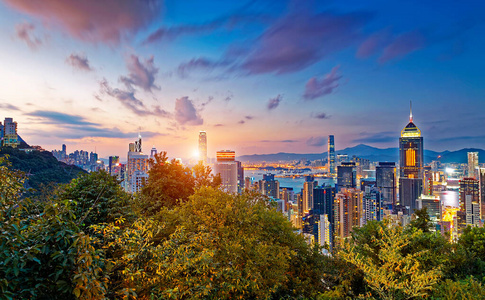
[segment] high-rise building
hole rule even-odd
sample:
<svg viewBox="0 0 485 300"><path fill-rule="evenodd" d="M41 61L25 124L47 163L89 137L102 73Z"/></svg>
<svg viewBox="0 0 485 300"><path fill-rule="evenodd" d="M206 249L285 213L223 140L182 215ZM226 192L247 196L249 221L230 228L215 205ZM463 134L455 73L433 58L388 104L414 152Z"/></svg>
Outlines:
<svg viewBox="0 0 485 300"><path fill-rule="evenodd" d="M153 146L150 153L150 158L155 159L155 154L156 156L158 152L155 146Z"/></svg>
<svg viewBox="0 0 485 300"><path fill-rule="evenodd" d="M367 222L372 220L377 221L381 221L383 218L383 208L381 194L380 190L376 187L371 187L367 186L364 190L363 199L362 204L363 202L362 210L363 208L362 215L362 223L364 226Z"/></svg>
<svg viewBox="0 0 485 300"><path fill-rule="evenodd" d="M335 227L334 231L336 236L340 238L345 238L349 236L354 226L362 226L362 214L363 210L362 208L363 192L359 190L352 188L347 189L345 188L336 194L334 204L334 219Z"/></svg>
<svg viewBox="0 0 485 300"><path fill-rule="evenodd" d="M356 186L356 176L355 163L353 162L342 162L340 166L337 167L337 182L338 188L339 190L345 188L355 188Z"/></svg>
<svg viewBox="0 0 485 300"><path fill-rule="evenodd" d="M460 212L462 217L458 219L459 230L464 228L468 225L477 226L479 223L480 218L479 187L479 182L473 178L464 178L459 182L460 186L459 195Z"/></svg>
<svg viewBox="0 0 485 300"><path fill-rule="evenodd" d="M467 153L468 159L468 177L477 179L477 175L476 173L479 166L479 161L478 152L469 152Z"/></svg>
<svg viewBox="0 0 485 300"><path fill-rule="evenodd" d="M399 196L400 203L401 205L410 207L410 213L412 214L417 207L416 202L422 191L424 157L423 152L423 138L419 129L413 122L412 110L410 110L410 115L409 122L401 132L401 136L399 140L400 162Z"/></svg>
<svg viewBox="0 0 485 300"><path fill-rule="evenodd" d="M485 168L479 168L478 174L480 193L480 198L479 196L480 202L480 216L481 220L485 220Z"/></svg>
<svg viewBox="0 0 485 300"><path fill-rule="evenodd" d="M376 168L376 186L379 190L381 194L381 197L383 204L389 204L396 205L396 166L394 162L379 162Z"/></svg>
<svg viewBox="0 0 485 300"><path fill-rule="evenodd" d="M3 138L2 145L4 146L8 146L14 148L15 148L20 145L20 143L17 132L17 122L14 122L12 118L5 118L3 128Z"/></svg>
<svg viewBox="0 0 485 300"><path fill-rule="evenodd" d="M124 184L127 191L133 193L139 192L145 183L148 177L148 155L143 154L141 146L142 144L142 139L140 134L138 140L133 143L129 143L129 150L127 160L125 178Z"/></svg>
<svg viewBox="0 0 485 300"><path fill-rule="evenodd" d="M318 186L318 182L314 181L314 177L312 176L306 176L305 179L303 191L303 211L306 212L312 209L313 207L314 196L313 195L313 190Z"/></svg>
<svg viewBox="0 0 485 300"><path fill-rule="evenodd" d="M240 161L236 161L237 166L238 180L237 178L238 186L238 193L241 193L244 189L245 185L244 174L244 167L243 167L241 162Z"/></svg>
<svg viewBox="0 0 485 300"><path fill-rule="evenodd" d="M120 161L119 156L110 156L109 159L108 172L113 176L120 176L120 172L121 170L120 165Z"/></svg>
<svg viewBox="0 0 485 300"><path fill-rule="evenodd" d="M330 175L331 176L335 176L336 172L336 163L335 152L334 135L329 135L328 138L328 172Z"/></svg>
<svg viewBox="0 0 485 300"><path fill-rule="evenodd" d="M274 178L274 174L267 173L269 174L263 174L263 179L261 180L259 185L260 187L260 193L269 197L271 197L275 199L279 199L279 181L275 180Z"/></svg>
<svg viewBox="0 0 485 300"><path fill-rule="evenodd" d="M221 180L221 185L223 189L227 192L232 193L238 193L238 166L235 160L235 151L227 150L220 150L222 151L217 151L216 156L217 161L215 165L215 173L220 174Z"/></svg>
<svg viewBox="0 0 485 300"><path fill-rule="evenodd" d="M205 165L207 162L207 135L205 131L200 131L199 134L199 142L198 146L199 156L199 161L202 161Z"/></svg>
<svg viewBox="0 0 485 300"><path fill-rule="evenodd" d="M322 186L318 187L315 187L313 191L313 214L321 217L318 230L319 242L323 236L323 238L327 244L331 247L333 246L334 213L335 187L327 186ZM322 216L326 220L326 224L322 224ZM323 229L326 232L322 232Z"/></svg>

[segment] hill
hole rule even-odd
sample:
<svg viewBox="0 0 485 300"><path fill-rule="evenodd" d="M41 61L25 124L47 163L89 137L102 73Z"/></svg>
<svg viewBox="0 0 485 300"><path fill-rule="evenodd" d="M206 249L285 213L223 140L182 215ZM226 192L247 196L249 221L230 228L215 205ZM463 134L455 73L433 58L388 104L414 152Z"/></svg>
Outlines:
<svg viewBox="0 0 485 300"><path fill-rule="evenodd" d="M383 149L361 144L351 147L350 147L336 151L336 154L345 154L350 157L355 156L373 161L392 161L397 162L399 159L399 148L387 148ZM272 162L283 161L306 160L322 160L326 161L327 157L327 152L319 153L300 154L296 153L285 153L281 152L274 154L263 154L245 155L238 157L238 160L245 162L256 162L261 161ZM479 152L479 158L481 163L485 162L485 151L480 149L470 149L468 148L455 151L446 151L440 152L429 150L424 150L424 160L426 164L434 160L438 160L444 163L467 163L467 152L474 151Z"/></svg>
<svg viewBox="0 0 485 300"><path fill-rule="evenodd" d="M48 151L34 151L29 153L16 149L6 147L0 149L0 157L7 155L9 156L9 160L12 164L12 169L23 171L28 175L27 186L37 190L39 190L42 185L47 185L51 183L60 184L69 183L72 179L77 177L81 173L85 173L85 171L78 167L60 162Z"/></svg>

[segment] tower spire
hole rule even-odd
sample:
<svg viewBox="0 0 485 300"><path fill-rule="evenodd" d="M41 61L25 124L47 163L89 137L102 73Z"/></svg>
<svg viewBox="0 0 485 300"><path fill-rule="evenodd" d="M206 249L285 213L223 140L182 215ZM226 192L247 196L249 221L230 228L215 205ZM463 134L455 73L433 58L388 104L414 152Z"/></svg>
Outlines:
<svg viewBox="0 0 485 300"><path fill-rule="evenodd" d="M410 122L413 122L412 109L412 101L410 101L410 115L409 119L410 117Z"/></svg>

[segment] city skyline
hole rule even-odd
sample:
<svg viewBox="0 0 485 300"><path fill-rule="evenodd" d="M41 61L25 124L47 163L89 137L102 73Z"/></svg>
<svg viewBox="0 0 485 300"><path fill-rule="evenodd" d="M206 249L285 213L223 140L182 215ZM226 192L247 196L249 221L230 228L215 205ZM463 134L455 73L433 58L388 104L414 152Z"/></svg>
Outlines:
<svg viewBox="0 0 485 300"><path fill-rule="evenodd" d="M36 2L0 0L0 14L2 46L0 52L5 62L0 74L0 107L5 117L11 117L19 123L18 132L28 143L42 146L48 150L58 149L65 143L71 149L97 150L101 158L113 155L125 156L127 144L137 137L140 131L147 151L152 145L174 157L191 157L196 149L199 131L207 131L208 157L214 157L217 150L232 149L239 155L282 152L305 153L325 153L328 135L335 135L335 150L362 143L381 148L398 147L399 132L406 124L409 100L413 100L413 114L426 140L425 148L435 150L455 150L463 148L485 148L484 128L483 73L485 42L481 37L485 25L479 18L484 4L464 5L446 0L439 6L414 2L366 2L365 7L358 1L318 3L269 1L240 4L213 1L180 3L176 1L116 2L43 1L41 6Z"/></svg>

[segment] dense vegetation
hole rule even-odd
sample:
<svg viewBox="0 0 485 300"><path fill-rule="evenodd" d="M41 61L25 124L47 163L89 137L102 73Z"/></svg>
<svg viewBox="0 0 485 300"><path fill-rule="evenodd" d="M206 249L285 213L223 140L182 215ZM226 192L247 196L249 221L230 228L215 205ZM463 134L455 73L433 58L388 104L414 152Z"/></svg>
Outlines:
<svg viewBox="0 0 485 300"><path fill-rule="evenodd" d="M46 189L50 189L52 185L69 183L73 179L81 174L86 172L82 169L76 166L70 165L60 162L48 151L35 151L27 153L18 149L7 147L0 147L0 157L7 155L13 169L23 171L27 176L26 185L35 190L30 192L33 195L38 195Z"/></svg>
<svg viewBox="0 0 485 300"><path fill-rule="evenodd" d="M391 226L386 222L372 222L361 228L355 228L351 238L341 242L331 256L323 255L319 247L307 244L286 219L266 198L251 192L240 195L227 194L216 188L220 179L211 176L209 170L201 165L190 170L173 161L169 162L163 153L153 163L149 180L143 192L134 197L124 192L116 180L104 171L82 175L67 185L61 185L48 199L23 198L25 176L20 172L11 170L5 158L0 159L0 299L278 299L485 299L485 228L468 228L457 243L453 244L439 234L430 231L426 213L420 211L410 227Z"/></svg>

